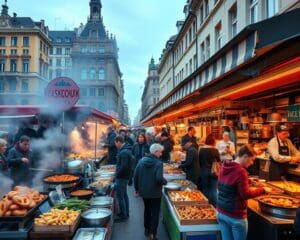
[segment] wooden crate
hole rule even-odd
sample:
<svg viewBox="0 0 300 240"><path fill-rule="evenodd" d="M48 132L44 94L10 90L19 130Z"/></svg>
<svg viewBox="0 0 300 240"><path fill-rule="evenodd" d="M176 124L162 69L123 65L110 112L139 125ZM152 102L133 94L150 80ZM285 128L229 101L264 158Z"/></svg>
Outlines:
<svg viewBox="0 0 300 240"><path fill-rule="evenodd" d="M184 191L170 191L168 192L169 198L172 204L175 205L209 205L208 200L204 195L203 193L197 190L193 190L193 192L196 192L201 196L202 200L194 201L173 201L170 195L170 194L175 193L179 193Z"/></svg>
<svg viewBox="0 0 300 240"><path fill-rule="evenodd" d="M183 206L182 206L176 205L178 206L174 206L175 212L179 221L181 225L189 225L206 224L216 224L218 223L216 217L215 218L211 218L201 219L202 218L194 219L182 219L180 214L178 210L178 208L185 207ZM206 208L208 207L215 211L216 211L211 204L206 206L194 206L197 207L202 207ZM187 207L191 207L193 206L187 205L186 206Z"/></svg>
<svg viewBox="0 0 300 240"><path fill-rule="evenodd" d="M44 233L55 232L59 232L74 233L76 230L80 221L80 215L79 215L72 225L38 225L34 223L33 227L33 231L36 232Z"/></svg>

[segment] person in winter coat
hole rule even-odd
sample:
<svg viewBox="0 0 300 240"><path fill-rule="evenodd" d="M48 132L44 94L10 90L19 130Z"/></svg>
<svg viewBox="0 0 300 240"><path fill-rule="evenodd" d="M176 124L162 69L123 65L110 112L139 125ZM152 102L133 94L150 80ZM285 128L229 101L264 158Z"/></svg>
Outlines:
<svg viewBox="0 0 300 240"><path fill-rule="evenodd" d="M103 146L108 148L108 164L116 164L117 160L117 158L116 158L118 150L115 145L115 139L117 135L116 134L112 126L109 126L107 130L107 135L106 144Z"/></svg>
<svg viewBox="0 0 300 240"><path fill-rule="evenodd" d="M162 186L168 182L163 178L163 164L159 158L162 156L163 146L159 144L152 144L150 148L150 155L143 158L139 162L135 170L134 177L134 185L136 194L142 197L144 202L144 219L145 235L148 236L150 235L150 239L154 240L157 239L156 234L159 221L159 217L160 207L162 192Z"/></svg>
<svg viewBox="0 0 300 240"><path fill-rule="evenodd" d="M162 132L161 136L160 137L160 144L164 147L161 158L164 163L165 163L169 162L170 158L170 154L173 149L173 145L167 132Z"/></svg>
<svg viewBox="0 0 300 240"><path fill-rule="evenodd" d="M7 144L6 140L5 140L1 138L0 139L0 173L6 174L7 172L7 162L6 158L4 154L5 154L7 148Z"/></svg>
<svg viewBox="0 0 300 240"><path fill-rule="evenodd" d="M190 141L189 141L184 145L184 149L186 152L186 158L179 166L179 168L183 168L186 173L186 179L191 181L195 184L196 184L197 186L200 172L200 169L198 157L198 152L196 148L194 143Z"/></svg>
<svg viewBox="0 0 300 240"><path fill-rule="evenodd" d="M215 140L212 134L210 134L206 136L205 145L200 148L199 155L200 169L201 189L204 194L208 199L214 206L216 205L217 191L217 176L213 176L212 173L212 165L214 161L221 162L219 153L217 149L215 147Z"/></svg>
<svg viewBox="0 0 300 240"><path fill-rule="evenodd" d="M128 198L127 189L128 182L131 176L133 165L133 157L131 152L131 148L126 144L124 138L121 136L117 136L115 140L115 144L119 152L118 152L116 168L115 187L116 193L120 211L121 212L117 215L120 217L115 220L116 222L121 221L127 220L129 217L129 202Z"/></svg>
<svg viewBox="0 0 300 240"><path fill-rule="evenodd" d="M250 165L252 165L255 158L254 150L248 145L243 145L238 152L238 156L234 161L228 160L224 161L220 171L220 173L218 181L217 216L221 231L222 239L231 240L246 240L247 238L248 227L247 214L247 199L256 197L270 191L270 188L260 188L253 190L249 189L247 169Z"/></svg>
<svg viewBox="0 0 300 240"><path fill-rule="evenodd" d="M22 183L28 186L29 185L31 184L31 177L29 168L34 166L34 162L32 150L30 148L30 138L27 136L21 136L19 140L12 149L9 150L7 158L8 165L11 170L11 177L14 181L14 185L18 185Z"/></svg>

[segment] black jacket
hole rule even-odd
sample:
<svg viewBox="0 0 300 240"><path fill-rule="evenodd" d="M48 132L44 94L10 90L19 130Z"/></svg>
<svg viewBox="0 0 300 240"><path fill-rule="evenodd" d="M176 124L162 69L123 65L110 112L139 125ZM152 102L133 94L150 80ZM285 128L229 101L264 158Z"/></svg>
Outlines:
<svg viewBox="0 0 300 240"><path fill-rule="evenodd" d="M215 161L221 162L219 161L221 161L219 153L217 149L213 147L207 146L205 146L200 148L199 155L200 168L212 169L212 163Z"/></svg>
<svg viewBox="0 0 300 240"><path fill-rule="evenodd" d="M126 179L129 180L133 167L134 161L133 156L131 152L131 149L126 143L119 151L117 158L116 171L116 178Z"/></svg>
<svg viewBox="0 0 300 240"><path fill-rule="evenodd" d="M135 170L134 175L134 183L135 191L139 193L139 195L143 198L158 198L162 196L162 187L165 183L166 185L166 181L163 177L163 164L160 159L156 158L156 156L155 156L151 154L151 155L145 157L140 160Z"/></svg>
<svg viewBox="0 0 300 240"><path fill-rule="evenodd" d="M185 161L178 167L184 169L186 173L186 178L196 184L198 183L198 179L200 174L200 169L198 157L198 153L196 147L193 145L191 145L187 150L186 154L186 158Z"/></svg>
<svg viewBox="0 0 300 240"><path fill-rule="evenodd" d="M115 145L116 132L112 131L108 134L107 139L106 147L108 147L108 164L116 164L117 160L117 155L118 151Z"/></svg>
<svg viewBox="0 0 300 240"><path fill-rule="evenodd" d="M300 206L297 210L296 217L294 223L294 228L296 235L300 237Z"/></svg>
<svg viewBox="0 0 300 240"><path fill-rule="evenodd" d="M163 150L161 158L163 162L168 162L170 159L170 153L173 149L173 145L170 139L165 139L167 140L161 141L161 144L164 148L164 150Z"/></svg>
<svg viewBox="0 0 300 240"><path fill-rule="evenodd" d="M141 159L145 156L149 154L149 145L146 143L141 144L137 143L133 145L132 152L133 155L135 160L135 164L136 166L139 161Z"/></svg>

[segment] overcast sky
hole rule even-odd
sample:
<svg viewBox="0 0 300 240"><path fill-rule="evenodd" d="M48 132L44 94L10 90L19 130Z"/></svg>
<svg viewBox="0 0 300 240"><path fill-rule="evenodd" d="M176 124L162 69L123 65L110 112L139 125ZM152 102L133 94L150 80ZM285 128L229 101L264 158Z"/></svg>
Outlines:
<svg viewBox="0 0 300 240"><path fill-rule="evenodd" d="M105 26L108 31L116 35L119 51L119 63L125 85L125 99L129 106L129 112L132 120L136 116L141 104L141 97L145 80L147 76L147 69L152 55L157 63L166 42L170 36L176 34L176 21L184 18L183 9L186 0L102 0L102 14ZM29 17L36 21L44 19L50 30L72 30L80 25L81 22L86 23L89 12L89 0L8 0L9 12L11 16L14 11L18 16ZM4 1L5 0L1 0L1 5Z"/></svg>

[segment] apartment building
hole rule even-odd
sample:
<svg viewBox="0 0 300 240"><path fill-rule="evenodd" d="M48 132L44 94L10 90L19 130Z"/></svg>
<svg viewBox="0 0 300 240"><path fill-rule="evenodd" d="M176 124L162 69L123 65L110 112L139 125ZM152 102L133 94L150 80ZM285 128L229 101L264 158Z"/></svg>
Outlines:
<svg viewBox="0 0 300 240"><path fill-rule="evenodd" d="M43 20L37 22L28 17L18 17L15 13L10 17L7 4L5 3L2 7L0 19L0 105L12 105L19 104L23 105L32 104L37 104L43 102L44 89L48 82L49 51L51 46L50 39L48 33L48 28Z"/></svg>

